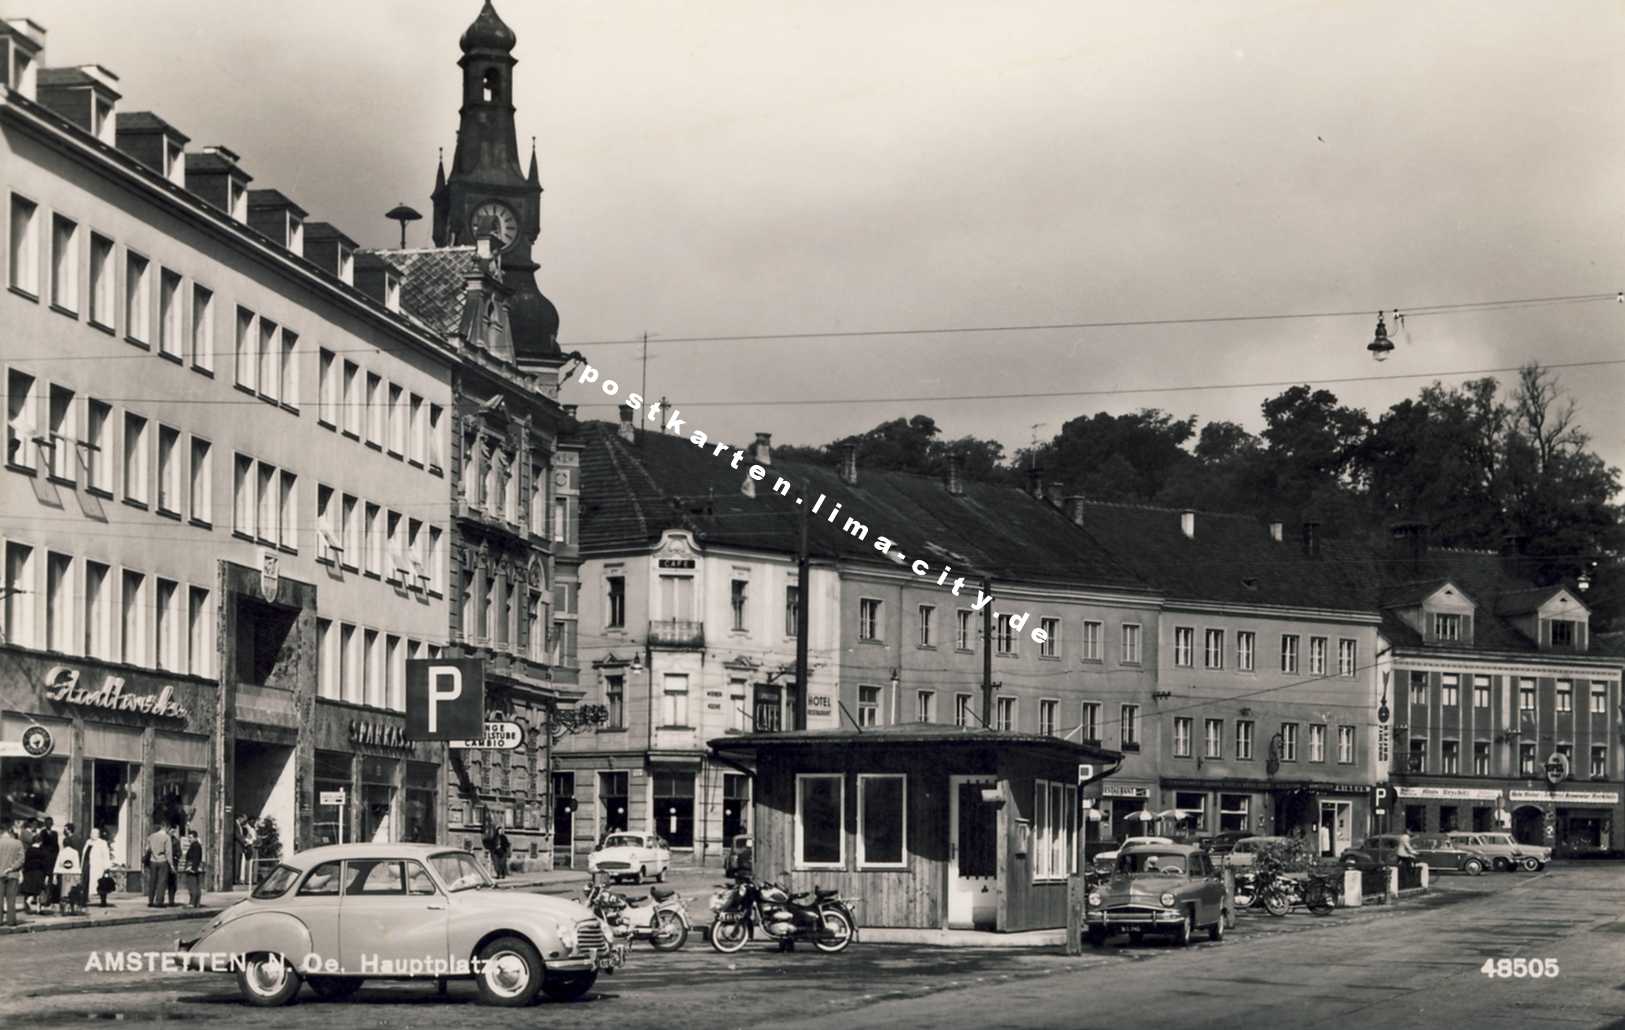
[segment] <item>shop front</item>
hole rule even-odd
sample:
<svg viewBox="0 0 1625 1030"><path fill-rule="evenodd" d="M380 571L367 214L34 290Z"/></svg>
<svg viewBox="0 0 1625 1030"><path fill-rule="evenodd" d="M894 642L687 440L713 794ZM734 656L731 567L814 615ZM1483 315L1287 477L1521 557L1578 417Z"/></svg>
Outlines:
<svg viewBox="0 0 1625 1030"><path fill-rule="evenodd" d="M1552 847L1556 855L1571 855L1622 848L1622 837L1618 822L1620 794L1614 790L1545 789L1512 788L1507 791L1508 801L1514 812L1513 833L1518 841Z"/></svg>
<svg viewBox="0 0 1625 1030"><path fill-rule="evenodd" d="M131 889L139 889L144 838L157 826L173 826L207 835L211 813L211 734L218 694L212 681L6 647L0 679L0 740L13 743L0 758L0 818L52 818L59 830L71 822L82 835L95 828L109 839L116 875ZM35 754L19 746L26 735Z"/></svg>
<svg viewBox="0 0 1625 1030"><path fill-rule="evenodd" d="M311 731L313 762L308 790L314 844L353 842L438 841L436 836L437 786L440 781L442 744L407 739L404 715L319 698Z"/></svg>
<svg viewBox="0 0 1625 1030"><path fill-rule="evenodd" d="M1499 787L1474 787L1451 783L1419 784L1396 784L1394 805L1385 828L1396 831L1402 828L1412 832L1501 831L1510 828L1510 816L1505 793Z"/></svg>
<svg viewBox="0 0 1625 1030"><path fill-rule="evenodd" d="M1126 780L1119 782L1115 778L1086 789L1085 795L1097 800L1101 818L1088 842L1089 852L1114 849L1122 839L1131 836L1155 833L1146 817L1156 812L1153 802L1157 791L1156 785L1149 781Z"/></svg>

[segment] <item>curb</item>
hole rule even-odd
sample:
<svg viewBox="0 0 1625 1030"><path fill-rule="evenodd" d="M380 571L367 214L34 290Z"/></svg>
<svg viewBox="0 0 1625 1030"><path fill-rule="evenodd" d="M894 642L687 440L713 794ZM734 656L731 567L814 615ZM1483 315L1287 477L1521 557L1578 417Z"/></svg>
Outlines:
<svg viewBox="0 0 1625 1030"><path fill-rule="evenodd" d="M166 911L91 920L67 918L46 922L34 921L15 927L0 927L0 936L45 932L178 921L206 917L211 918L224 911L224 907L202 906L196 909L183 908L173 912Z"/></svg>

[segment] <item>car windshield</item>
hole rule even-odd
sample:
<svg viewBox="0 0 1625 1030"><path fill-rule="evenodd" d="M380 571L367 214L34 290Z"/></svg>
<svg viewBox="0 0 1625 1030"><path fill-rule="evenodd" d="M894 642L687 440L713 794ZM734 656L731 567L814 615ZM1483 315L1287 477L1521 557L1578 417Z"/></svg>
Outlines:
<svg viewBox="0 0 1625 1030"><path fill-rule="evenodd" d="M278 897L285 893L298 877L299 871L288 865L278 864L256 885L251 894L253 898L266 899Z"/></svg>
<svg viewBox="0 0 1625 1030"><path fill-rule="evenodd" d="M430 862L442 880L446 883L448 890L453 892L470 889L493 886L493 882L469 852L442 852L431 857Z"/></svg>
<svg viewBox="0 0 1625 1030"><path fill-rule="evenodd" d="M1118 872L1131 874L1184 875L1187 856L1175 853L1137 852L1118 856Z"/></svg>
<svg viewBox="0 0 1625 1030"><path fill-rule="evenodd" d="M643 841L640 837L630 834L612 834L605 840L604 847L608 848L617 847L639 847L643 845Z"/></svg>

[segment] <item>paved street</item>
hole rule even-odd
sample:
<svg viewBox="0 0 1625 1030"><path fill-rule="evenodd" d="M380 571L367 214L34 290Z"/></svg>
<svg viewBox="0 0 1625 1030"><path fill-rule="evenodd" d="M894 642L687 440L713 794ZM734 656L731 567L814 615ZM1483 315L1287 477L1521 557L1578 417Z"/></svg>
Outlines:
<svg viewBox="0 0 1625 1030"><path fill-rule="evenodd" d="M571 1027L742 1027L799 1015L790 1025L918 1027L1333 1026L1367 1021L1386 1027L1622 1027L1620 994L1625 985L1625 870L1617 864L1555 865L1547 874L1446 879L1432 896L1387 911L1371 909L1319 919L1298 912L1284 920L1248 915L1222 944L1201 943L1184 952L1156 942L1132 948L1122 940L1079 961L1052 953L858 944L837 958L801 951L787 956L758 944L733 957L716 955L697 934L679 954L660 955L638 945L628 968L609 979L587 1000L567 1007ZM371 984L352 1003L324 1004L307 993L288 1010L254 1010L238 1004L231 977L200 974L135 975L84 971L86 955L96 950L163 948L188 922L45 934L0 940L0 1025L81 1025L119 1018L124 1026L226 1018L242 1026L406 1027L510 1025L514 1013L477 1007L471 985L454 983L448 1000L419 985ZM1486 957L1557 958L1561 972L1556 981L1490 981L1478 971ZM564 1005L542 1004L525 1018L556 1022ZM703 901L697 876L681 887Z"/></svg>

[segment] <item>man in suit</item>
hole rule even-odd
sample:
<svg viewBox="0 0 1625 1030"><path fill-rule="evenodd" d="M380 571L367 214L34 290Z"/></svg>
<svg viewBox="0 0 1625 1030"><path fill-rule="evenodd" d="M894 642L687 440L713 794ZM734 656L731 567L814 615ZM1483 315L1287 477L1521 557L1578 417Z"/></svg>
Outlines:
<svg viewBox="0 0 1625 1030"><path fill-rule="evenodd" d="M17 903L22 874L25 850L17 835L14 819L8 818L0 823L0 916L5 926L18 926Z"/></svg>

